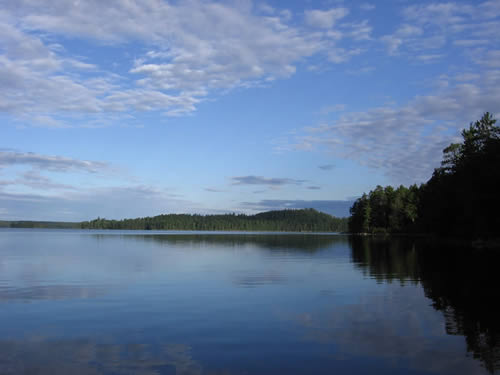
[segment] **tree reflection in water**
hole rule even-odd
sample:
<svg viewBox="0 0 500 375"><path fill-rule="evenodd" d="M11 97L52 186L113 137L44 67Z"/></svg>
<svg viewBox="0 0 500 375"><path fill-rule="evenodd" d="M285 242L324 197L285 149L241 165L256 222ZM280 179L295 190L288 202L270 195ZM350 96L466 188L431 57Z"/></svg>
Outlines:
<svg viewBox="0 0 500 375"><path fill-rule="evenodd" d="M368 237L350 237L352 249L352 261L364 274L381 282L417 283L422 285L426 296L432 300L432 306L443 313L446 321L446 332L451 335L464 335L468 352L472 353L473 357L480 360L490 373L500 370L500 324L496 303L500 298L496 273L500 258L500 254L493 250L481 250L449 245L424 239Z"/></svg>

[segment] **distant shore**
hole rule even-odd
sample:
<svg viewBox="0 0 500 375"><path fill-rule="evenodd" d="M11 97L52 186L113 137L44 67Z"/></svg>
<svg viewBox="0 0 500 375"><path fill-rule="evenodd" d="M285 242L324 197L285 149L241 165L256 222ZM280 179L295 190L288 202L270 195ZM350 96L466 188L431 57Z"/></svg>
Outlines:
<svg viewBox="0 0 500 375"><path fill-rule="evenodd" d="M106 229L129 230L183 230L206 231L251 231L312 233L313 232L330 232L335 233L347 231L348 218L338 218L310 208L308 209L279 210L263 212L254 215L236 214L201 215L197 214L166 214L149 217L145 217L117 220L98 218L90 221L74 222L34 221L27 220L19 221L0 221L0 227L21 228L73 229Z"/></svg>

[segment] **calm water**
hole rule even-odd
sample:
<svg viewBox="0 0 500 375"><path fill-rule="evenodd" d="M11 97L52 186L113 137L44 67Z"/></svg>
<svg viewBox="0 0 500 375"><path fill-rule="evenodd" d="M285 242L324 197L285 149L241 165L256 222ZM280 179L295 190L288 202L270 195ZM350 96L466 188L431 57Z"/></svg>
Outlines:
<svg viewBox="0 0 500 375"><path fill-rule="evenodd" d="M484 374L500 372L499 313L493 306L499 298L498 255L494 252L476 252L404 240L376 240L333 235L207 234L93 231L20 230L2 229L0 233L0 374L378 374Z"/></svg>

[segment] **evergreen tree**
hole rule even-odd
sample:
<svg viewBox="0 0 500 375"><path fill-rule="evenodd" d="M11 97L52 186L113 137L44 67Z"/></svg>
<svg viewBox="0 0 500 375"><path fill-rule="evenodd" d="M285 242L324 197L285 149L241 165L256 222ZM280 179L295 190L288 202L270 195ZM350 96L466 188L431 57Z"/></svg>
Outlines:
<svg viewBox="0 0 500 375"><path fill-rule="evenodd" d="M498 229L500 225L500 195L498 191L500 184L500 130L491 114L486 112L481 119L471 124L461 132L463 142L451 144L443 150L443 159L440 167L435 169L432 177L427 183L419 187L414 185L409 188L401 186L395 190L391 187L382 188L378 186L355 202L350 211L349 228L350 232L384 232L401 233L422 232L476 237L498 237Z"/></svg>

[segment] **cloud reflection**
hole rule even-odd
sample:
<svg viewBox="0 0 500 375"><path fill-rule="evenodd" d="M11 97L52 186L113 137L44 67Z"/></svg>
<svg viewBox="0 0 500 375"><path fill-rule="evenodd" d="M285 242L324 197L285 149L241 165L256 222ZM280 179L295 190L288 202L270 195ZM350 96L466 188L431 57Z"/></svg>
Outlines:
<svg viewBox="0 0 500 375"><path fill-rule="evenodd" d="M289 280L285 276L275 272L271 271L257 274L253 273L244 273L234 276L233 283L238 286L248 288L252 288L266 285L281 284L285 284Z"/></svg>
<svg viewBox="0 0 500 375"><path fill-rule="evenodd" d="M462 374L484 374L488 373L481 363L458 353L467 351L462 338L448 335L444 330L442 316L425 302L423 291L417 287L408 287L388 286L389 292L383 295L374 295L362 298L359 303L339 306L327 312L305 312L294 316L293 319L304 328L304 340L335 345L334 357L338 359L352 358L357 356L376 358L392 368L407 368L417 371L425 371L430 373L455 375Z"/></svg>
<svg viewBox="0 0 500 375"><path fill-rule="evenodd" d="M31 340L19 341L12 340L0 341L0 373L5 375L24 374L51 375L93 375L116 374L152 375L157 374L198 375L203 373L203 366L192 357L190 346L179 344L166 344L159 346L154 346L142 344L101 344L86 339L64 340L52 340L45 338L32 338Z"/></svg>
<svg viewBox="0 0 500 375"><path fill-rule="evenodd" d="M53 300L76 299L88 299L101 297L107 293L107 287L103 286L87 286L65 285L34 285L27 287L14 287L0 288L0 302L22 301L41 300Z"/></svg>

